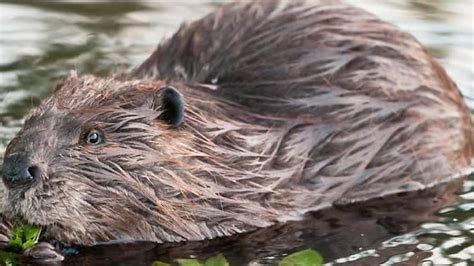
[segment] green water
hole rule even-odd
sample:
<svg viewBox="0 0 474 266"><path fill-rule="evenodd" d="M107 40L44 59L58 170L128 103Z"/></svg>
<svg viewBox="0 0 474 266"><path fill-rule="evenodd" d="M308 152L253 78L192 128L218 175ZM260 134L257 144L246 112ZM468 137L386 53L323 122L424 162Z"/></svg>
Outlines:
<svg viewBox="0 0 474 266"><path fill-rule="evenodd" d="M23 117L49 93L58 79L72 69L85 73L104 75L116 70L124 71L138 64L150 54L159 41L173 33L182 22L197 19L221 5L223 1L210 3L202 1L181 1L177 2L153 1L81 3L41 1L6 1L0 0L0 160L7 143L21 127ZM80 255L70 258L69 263L81 264L86 262L135 264L148 265L155 260L170 262L177 258L197 257L202 259L224 253L231 266L249 262L254 265L275 264L289 254L305 248L316 250L324 257L327 263L364 265L377 263L438 264L459 263L464 266L474 262L474 175L463 184L453 202L440 209L433 210L426 208L435 216L405 232L372 232L369 227L375 224L354 223L345 227L343 233L329 230L327 234L302 229L305 224L297 224L273 237L253 235L248 241L239 239L229 243L196 243L183 246L153 246L135 244L131 246L107 246L84 250ZM412 33L432 51L461 89L469 106L474 110L474 35L473 0L435 0L427 1L407 0L389 1L361 0L352 2L375 13ZM351 247L343 248L344 236L354 241ZM367 234L371 235L371 241L367 244ZM396 225L404 224L397 220ZM350 216L345 219L356 219Z"/></svg>

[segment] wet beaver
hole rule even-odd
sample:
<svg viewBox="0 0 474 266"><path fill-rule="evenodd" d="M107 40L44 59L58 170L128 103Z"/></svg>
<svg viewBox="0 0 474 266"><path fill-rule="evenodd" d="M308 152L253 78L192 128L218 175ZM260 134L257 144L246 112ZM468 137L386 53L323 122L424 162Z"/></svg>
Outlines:
<svg viewBox="0 0 474 266"><path fill-rule="evenodd" d="M29 114L22 129L7 147L3 168L3 181L8 189L2 213L10 219L42 226L45 236L69 244L89 245L108 240L143 240L160 242L208 239L240 233L299 217L306 212L406 191L419 190L451 180L469 167L473 151L473 138L471 117L460 93L441 67L413 37L359 9L336 1L261 1L226 5L201 20L182 27L127 78L100 78L72 73L59 84L50 98Z"/></svg>

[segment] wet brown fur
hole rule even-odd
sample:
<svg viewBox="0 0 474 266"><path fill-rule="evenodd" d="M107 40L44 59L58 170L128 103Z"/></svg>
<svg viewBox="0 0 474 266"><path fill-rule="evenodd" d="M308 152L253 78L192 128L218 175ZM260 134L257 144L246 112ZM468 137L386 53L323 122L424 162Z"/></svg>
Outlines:
<svg viewBox="0 0 474 266"><path fill-rule="evenodd" d="M261 1L253 3L230 4L194 23L182 26L174 36L162 44L130 77L129 81L72 74L59 84L53 95L29 115L22 130L7 148L6 155L28 150L46 174L33 185L9 190L4 206L4 215L43 227L47 236L64 242L88 245L109 240L179 241L212 238L240 233L298 217L304 212L406 191L418 190L452 180L470 165L473 150L472 123L469 112L456 86L422 46L411 36L357 8L334 1ZM185 123L175 130L159 119L160 112L152 100L164 84L173 85L185 99ZM88 128L98 128L105 134L106 143L94 148L79 141Z"/></svg>

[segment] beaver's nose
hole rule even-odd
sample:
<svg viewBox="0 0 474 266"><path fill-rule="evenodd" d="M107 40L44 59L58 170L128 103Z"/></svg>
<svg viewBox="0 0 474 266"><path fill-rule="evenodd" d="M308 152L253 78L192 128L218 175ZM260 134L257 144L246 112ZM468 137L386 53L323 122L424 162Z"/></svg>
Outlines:
<svg viewBox="0 0 474 266"><path fill-rule="evenodd" d="M2 174L4 184L8 187L12 187L18 185L22 185L34 180L40 176L40 168L37 166L31 164L29 159L26 154L16 154L8 156L4 159Z"/></svg>

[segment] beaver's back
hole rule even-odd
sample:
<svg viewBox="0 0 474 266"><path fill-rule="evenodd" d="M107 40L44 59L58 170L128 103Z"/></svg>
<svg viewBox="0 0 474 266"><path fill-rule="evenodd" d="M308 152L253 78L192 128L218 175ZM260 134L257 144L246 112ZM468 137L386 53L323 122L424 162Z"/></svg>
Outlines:
<svg viewBox="0 0 474 266"><path fill-rule="evenodd" d="M256 3L230 5L188 26L184 26L170 39L161 45L135 72L135 77L182 81L196 87L207 87L210 98L230 104L223 114L212 112L212 105L193 103L217 116L230 117L236 121L267 127L272 132L278 129L278 134L256 140L253 149L274 158L267 167L275 169L291 169L290 173L274 187L290 187L299 192L298 188L319 194L318 203L355 201L400 191L420 189L448 180L469 165L472 155L472 121L459 91L443 70L413 37L359 9L333 1L309 1L302 5L300 1L260 1ZM318 205L302 195L297 204L304 208Z"/></svg>

